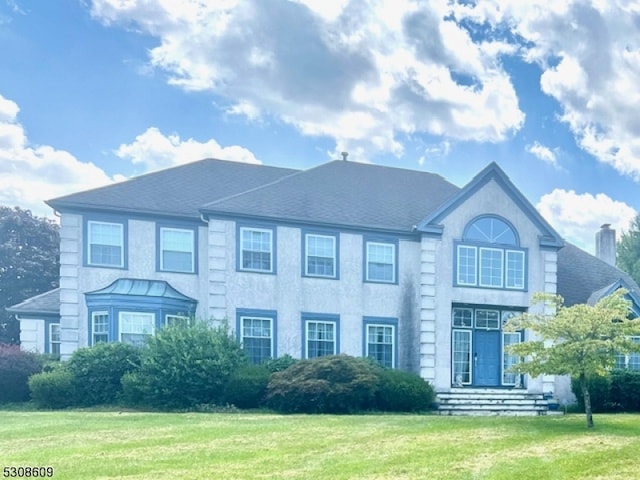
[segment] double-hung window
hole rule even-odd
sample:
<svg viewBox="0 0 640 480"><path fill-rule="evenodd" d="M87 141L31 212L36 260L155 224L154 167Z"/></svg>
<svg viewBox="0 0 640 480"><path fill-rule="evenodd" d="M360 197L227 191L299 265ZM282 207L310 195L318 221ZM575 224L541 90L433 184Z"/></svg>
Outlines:
<svg viewBox="0 0 640 480"><path fill-rule="evenodd" d="M190 273L195 272L195 231L192 229L185 229L165 227L159 227L160 243L160 255L159 262L161 271L181 272Z"/></svg>
<svg viewBox="0 0 640 480"><path fill-rule="evenodd" d="M331 278L337 278L337 235L329 235L308 233L304 235L304 275L309 276Z"/></svg>
<svg viewBox="0 0 640 480"><path fill-rule="evenodd" d="M339 324L337 315L323 315L303 314L303 324L305 341L303 346L304 350L304 358L314 358L322 356L338 354L339 348L339 333L338 326Z"/></svg>
<svg viewBox="0 0 640 480"><path fill-rule="evenodd" d="M239 245L239 270L258 272L269 273L274 273L274 252L273 243L274 231L271 229L248 227L239 227L239 234L240 238Z"/></svg>
<svg viewBox="0 0 640 480"><path fill-rule="evenodd" d="M124 225L121 223L115 223L99 221L87 221L87 264L93 266L101 266L121 268L125 267L124 250Z"/></svg>
<svg viewBox="0 0 640 480"><path fill-rule="evenodd" d="M463 239L455 244L455 261L456 265L454 278L456 286L474 286L486 288L500 288L522 290L526 289L526 250L519 247L518 237L514 229L505 221L499 218L491 216L483 216L473 221L466 227Z"/></svg>
<svg viewBox="0 0 640 480"><path fill-rule="evenodd" d="M109 316L107 312L103 311L97 311L91 313L92 345L94 345L103 342L109 342Z"/></svg>
<svg viewBox="0 0 640 480"><path fill-rule="evenodd" d="M392 283L396 283L396 266L397 244L375 241L365 241L365 281L371 282Z"/></svg>
<svg viewBox="0 0 640 480"><path fill-rule="evenodd" d="M61 342L60 329L60 323L50 323L49 326L49 353L57 355L60 355L60 346Z"/></svg>
<svg viewBox="0 0 640 480"><path fill-rule="evenodd" d="M381 321L375 318L365 318L365 356L374 360L380 365L387 368L394 368L396 365L396 338L397 320Z"/></svg>
<svg viewBox="0 0 640 480"><path fill-rule="evenodd" d="M140 346L144 345L146 338L154 334L155 328L155 314L144 312L119 312L119 338L121 342L131 344L136 346Z"/></svg>
<svg viewBox="0 0 640 480"><path fill-rule="evenodd" d="M615 364L616 368L635 370L640 370L640 353L634 352L633 353L623 354L616 354L616 362ZM635 343L640 344L640 337L636 336L630 338Z"/></svg>
<svg viewBox="0 0 640 480"><path fill-rule="evenodd" d="M262 364L267 360L274 357L273 350L273 319L269 317L247 316L240 316L241 343L244 350L247 354L251 363L258 364Z"/></svg>

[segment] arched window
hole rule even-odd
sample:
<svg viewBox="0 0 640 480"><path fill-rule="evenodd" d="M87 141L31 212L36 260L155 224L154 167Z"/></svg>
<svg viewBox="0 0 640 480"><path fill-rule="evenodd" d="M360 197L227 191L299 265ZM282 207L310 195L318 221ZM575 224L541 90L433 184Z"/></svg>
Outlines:
<svg viewBox="0 0 640 480"><path fill-rule="evenodd" d="M462 241L456 243L455 268L455 286L474 286L488 288L502 288L518 290L524 290L526 286L526 250L519 247L519 238L517 232L510 223L500 217L487 215L478 217L470 222L465 228Z"/></svg>
<svg viewBox="0 0 640 480"><path fill-rule="evenodd" d="M474 241L495 244L516 246L519 244L518 237L515 231L506 221L494 216L484 216L476 219L467 225L463 237L465 241Z"/></svg>

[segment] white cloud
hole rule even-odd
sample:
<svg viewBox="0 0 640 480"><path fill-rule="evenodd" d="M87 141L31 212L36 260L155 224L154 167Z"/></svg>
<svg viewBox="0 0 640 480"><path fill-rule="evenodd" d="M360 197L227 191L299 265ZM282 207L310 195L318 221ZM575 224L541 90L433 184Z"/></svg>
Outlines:
<svg viewBox="0 0 640 480"><path fill-rule="evenodd" d="M117 179L110 177L101 169L92 163L81 162L68 152L46 145L33 145L29 144L24 128L17 120L19 108L16 103L0 95L0 205L11 206L18 206L29 209L35 214L42 216L52 216L52 210L44 204L43 200L107 184Z"/></svg>
<svg viewBox="0 0 640 480"><path fill-rule="evenodd" d="M568 125L580 147L604 163L608 164L621 173L640 181L640 118L637 114L637 107L640 103L640 8L639 2L615 1L594 1L572 0L560 2L550 2L546 0L484 0L474 5L459 5L455 7L457 17L473 21L480 25L487 21L496 31L505 29L522 38L521 49L524 58L531 62L536 62L542 67L541 90L559 102L562 109L560 119Z"/></svg>
<svg viewBox="0 0 640 480"><path fill-rule="evenodd" d="M526 150L530 153L546 163L558 168L558 164L556 154L552 150L536 141L532 144L526 146Z"/></svg>
<svg viewBox="0 0 640 480"><path fill-rule="evenodd" d="M158 45L150 50L150 64L168 74L170 83L187 90L212 91L232 105L226 113L245 115L250 120L256 120L263 113L292 125L305 135L330 137L336 141L336 149L354 152L350 158L365 159L375 152L403 153L403 147L398 138L403 135L424 132L450 139L495 142L503 141L523 126L524 119L513 85L500 60L502 54L515 52L517 47L501 40L474 40L468 31L450 17L451 7L447 0L421 3L410 0L343 0L328 2L315 0L231 1L203 2L196 0L177 2L170 0L93 0L92 15L104 23L133 27L158 39Z"/></svg>
<svg viewBox="0 0 640 480"><path fill-rule="evenodd" d="M206 158L215 158L256 164L260 163L251 151L243 147L237 146L221 147L215 140L211 139L206 142L202 143L190 138L184 141L176 134L164 135L155 127L150 127L143 133L137 136L134 142L121 145L115 152L118 157L131 160L133 164L143 165L145 170L157 170Z"/></svg>
<svg viewBox="0 0 640 480"><path fill-rule="evenodd" d="M542 197L536 207L541 214L564 238L591 253L595 253L595 235L602 224L610 224L617 232L617 237L628 230L637 213L633 208L623 202L615 200L602 193L595 194L587 193L578 194L573 190L556 189Z"/></svg>

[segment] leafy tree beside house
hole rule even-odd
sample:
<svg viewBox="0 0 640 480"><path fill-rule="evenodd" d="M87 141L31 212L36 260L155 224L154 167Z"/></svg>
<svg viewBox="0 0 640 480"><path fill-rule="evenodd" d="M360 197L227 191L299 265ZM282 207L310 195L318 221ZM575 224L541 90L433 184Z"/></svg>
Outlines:
<svg viewBox="0 0 640 480"><path fill-rule="evenodd" d="M34 216L29 210L0 206L0 343L19 343L19 323L14 317L6 312L5 308L18 303L30 297L57 287L59 275L59 236L58 225L49 219Z"/></svg>
<svg viewBox="0 0 640 480"><path fill-rule="evenodd" d="M563 298L557 295L541 294L534 294L534 303L543 303L544 312L539 314L526 313L509 321L505 327L507 331L529 330L536 334L536 338L510 347L511 353L525 358L512 369L517 372L537 376L541 374L560 375L570 375L579 380L584 401L587 427L591 429L594 425L587 379L593 376L604 375L614 367L616 354L640 351L640 345L634 344L629 337L640 334L640 319L630 320L631 304L624 296L627 291L619 289L611 295L604 298L594 305L579 304L568 307L563 306Z"/></svg>
<svg viewBox="0 0 640 480"><path fill-rule="evenodd" d="M617 253L617 267L626 272L640 285L640 213L634 219L628 232L623 233L616 247Z"/></svg>

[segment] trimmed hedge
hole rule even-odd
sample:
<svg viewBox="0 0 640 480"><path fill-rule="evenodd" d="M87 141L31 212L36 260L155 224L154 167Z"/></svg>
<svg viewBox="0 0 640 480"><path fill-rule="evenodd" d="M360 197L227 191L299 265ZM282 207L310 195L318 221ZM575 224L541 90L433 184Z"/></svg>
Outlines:
<svg viewBox="0 0 640 480"><path fill-rule="evenodd" d="M272 409L285 413L349 413L371 409L374 405L378 379L373 365L365 359L352 357L345 355L332 355L309 360L302 360L284 370L272 374L267 389L266 403Z"/></svg>
<svg viewBox="0 0 640 480"><path fill-rule="evenodd" d="M634 370L614 370L608 375L596 377L588 379L588 383L593 413L618 412L640 412L640 371ZM576 397L579 409L584 412L584 401L578 380L574 378L572 381L572 390Z"/></svg>
<svg viewBox="0 0 640 480"><path fill-rule="evenodd" d="M264 365L254 365L250 364L241 366L234 371L225 387L225 397L226 403L241 409L246 409L259 408L263 406L268 383L271 373Z"/></svg>
<svg viewBox="0 0 640 480"><path fill-rule="evenodd" d="M400 412L417 412L430 410L435 399L435 392L433 388L429 383L419 376L415 374L399 370L386 369L380 368L378 372L379 383L376 395L376 408L381 411Z"/></svg>
<svg viewBox="0 0 640 480"><path fill-rule="evenodd" d="M32 352L22 351L18 345L12 345L0 344L0 403L19 402L24 402L29 400L30 396L28 380L31 375L38 373L42 371L43 364L41 356Z"/></svg>
<svg viewBox="0 0 640 480"><path fill-rule="evenodd" d="M28 382L32 400L33 400L38 408L59 409L66 408L74 404L76 398L73 381L73 375L62 365L49 371L35 374L30 377Z"/></svg>

